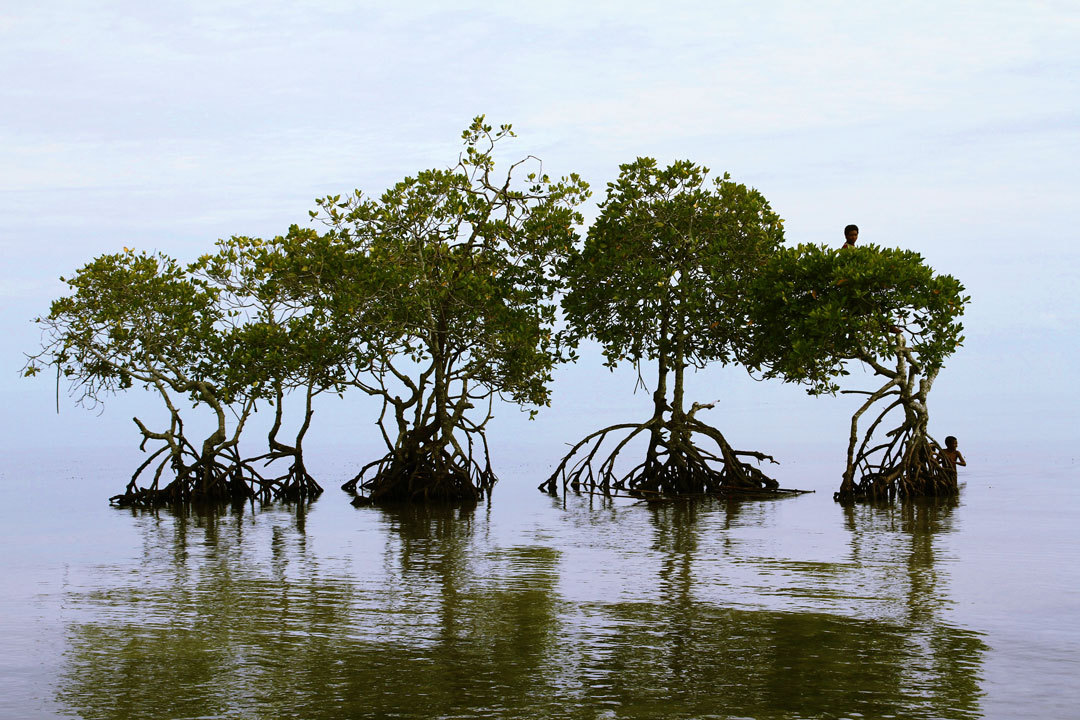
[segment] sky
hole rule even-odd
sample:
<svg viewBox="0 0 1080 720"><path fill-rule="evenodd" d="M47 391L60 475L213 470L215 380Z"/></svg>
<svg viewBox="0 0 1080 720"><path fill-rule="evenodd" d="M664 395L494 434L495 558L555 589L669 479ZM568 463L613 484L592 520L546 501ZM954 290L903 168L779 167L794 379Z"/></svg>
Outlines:
<svg viewBox="0 0 1080 720"><path fill-rule="evenodd" d="M787 241L841 245L844 224L858 223L861 242L917 249L937 271L958 276L971 296L963 348L949 361L931 395L931 432L958 435L970 459L1029 453L1076 462L1080 389L1077 379L1080 259L1075 217L1080 198L1080 5L1075 2L578 2L186 2L0 1L0 333L0 447L76 453L81 447L110 446L134 453L138 438L130 417L157 411L137 393L111 399L93 412L77 407L62 393L57 414L55 378L21 379L24 354L39 347L33 319L65 291L59 278L99 255L130 247L192 259L229 235L273 236L306 219L315 198L360 188L372 194L423 168L449 166L457 158L461 132L476 114L515 127L514 153L538 155L551 175L579 172L595 189L588 218L621 164L640 156L691 160L758 188L785 220ZM711 418L738 445L843 452L853 398L808 398L798 387L754 382L737 368L710 368L692 380L697 398L721 401ZM558 371L552 405L530 424L514 408L500 407L491 433L497 444L531 443L556 459L558 447L603 423L642 418L649 412L647 395L633 392L633 371L608 372L589 348L578 365ZM326 402L312 434L329 444L363 444L373 438L370 413L361 400Z"/></svg>

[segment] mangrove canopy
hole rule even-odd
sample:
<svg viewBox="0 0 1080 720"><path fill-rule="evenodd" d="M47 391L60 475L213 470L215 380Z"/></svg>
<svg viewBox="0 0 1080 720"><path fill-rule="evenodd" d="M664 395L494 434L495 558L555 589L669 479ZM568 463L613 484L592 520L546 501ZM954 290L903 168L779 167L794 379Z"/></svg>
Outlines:
<svg viewBox="0 0 1080 720"><path fill-rule="evenodd" d="M934 272L915 251L867 246L834 250L811 244L780 250L761 271L750 294L751 353L747 357L748 364L763 371L765 376L806 384L812 394L838 392L852 362L861 363L885 382L874 390L841 390L866 395L866 400L852 416L844 474L836 499L841 500L947 495L957 493L956 470L940 456L940 448L928 432L929 418L927 399L932 386L946 360L963 342L960 318L969 299L958 279ZM860 435L859 420L870 410L872 419Z"/></svg>

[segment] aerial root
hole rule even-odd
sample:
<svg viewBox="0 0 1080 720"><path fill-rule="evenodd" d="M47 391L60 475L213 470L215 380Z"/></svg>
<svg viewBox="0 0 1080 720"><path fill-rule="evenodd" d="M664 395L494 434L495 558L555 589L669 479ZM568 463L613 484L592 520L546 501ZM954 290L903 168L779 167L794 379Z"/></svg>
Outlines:
<svg viewBox="0 0 1080 720"><path fill-rule="evenodd" d="M323 493L323 487L308 473L301 461L296 461L290 467L287 473L279 477L266 480L261 483L259 493L259 500L266 502L278 499L293 501L303 501L313 499Z"/></svg>
<svg viewBox="0 0 1080 720"><path fill-rule="evenodd" d="M136 469L123 493L110 497L110 503L122 507L150 508L192 502L206 502L211 503L252 501L295 500L312 499L322 492L322 488L307 472L300 460L296 460L285 475L275 478L267 478L254 466L254 462L263 458L244 459L232 448L208 458L201 457L189 443L166 445L154 452ZM149 486L139 487L139 478L152 467L154 472ZM172 478L167 482L162 482L165 475Z"/></svg>
<svg viewBox="0 0 1080 720"><path fill-rule="evenodd" d="M674 427L655 418L645 423L614 425L592 433L572 447L549 478L538 486L541 491L556 494L560 481L564 490L610 495L622 492L637 497L750 494L778 492L778 483L759 469L740 458L747 457L776 462L773 458L758 452L733 450L719 431L694 419ZM626 472L616 471L616 460L632 439L646 433L650 442L644 461ZM621 431L626 432L607 454L600 452L604 442ZM712 452L693 441L694 435L703 435L717 446Z"/></svg>
<svg viewBox="0 0 1080 720"><path fill-rule="evenodd" d="M385 456L364 466L358 474L340 487L347 492L357 494L351 504L358 506L383 503L424 503L457 502L476 503L489 493L497 481L488 461L482 466L470 457L466 458L445 448L435 449L417 449L402 456L391 452Z"/></svg>
<svg viewBox="0 0 1080 720"><path fill-rule="evenodd" d="M849 490L843 487L834 496L834 500L841 502L888 500L898 497L905 499L920 497L947 497L959 494L956 469L942 459L937 444L925 434L903 426L888 433L889 441L868 449L865 441L855 461L855 469L861 476Z"/></svg>

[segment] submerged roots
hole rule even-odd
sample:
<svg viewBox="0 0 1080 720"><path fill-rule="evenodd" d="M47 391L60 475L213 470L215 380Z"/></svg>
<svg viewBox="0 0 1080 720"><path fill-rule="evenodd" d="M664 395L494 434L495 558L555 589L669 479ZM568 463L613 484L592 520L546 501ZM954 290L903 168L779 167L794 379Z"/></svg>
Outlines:
<svg viewBox="0 0 1080 720"><path fill-rule="evenodd" d="M313 499L322 493L323 489L319 484L307 471L300 459L296 459L286 474L277 478L263 480L260 485L260 500L267 501L278 499L293 501L301 501Z"/></svg>
<svg viewBox="0 0 1080 720"><path fill-rule="evenodd" d="M889 500L894 498L939 497L955 496L959 492L955 467L947 460L942 458L937 444L927 436L909 429L899 428L891 433L893 440L868 450L861 449L840 490L834 496L835 501L848 502L867 500ZM853 481L857 473L860 480Z"/></svg>
<svg viewBox="0 0 1080 720"><path fill-rule="evenodd" d="M324 491L304 467L301 459L297 457L287 472L279 477L265 477L254 465L261 458L243 460L233 448L210 457L201 456L187 443L177 451L166 445L155 452L135 471L124 492L110 498L110 503L118 506L147 508L195 502L213 503L251 501L267 502L280 499L298 501L312 499ZM138 485L139 478L153 465L157 461L151 483L143 488ZM172 478L163 484L163 476Z"/></svg>
<svg viewBox="0 0 1080 720"><path fill-rule="evenodd" d="M405 453L389 453L383 458L365 465L356 476L341 486L344 491L358 494L351 503L355 506L384 503L476 503L489 493L497 480L486 458L483 466L472 459L441 449L421 449Z"/></svg>
<svg viewBox="0 0 1080 720"><path fill-rule="evenodd" d="M564 489L614 495L621 491L635 497L655 497L663 495L771 494L780 492L778 482L741 458L746 457L776 462L772 457L759 452L733 450L719 431L699 421L690 420L679 426L652 420L646 423L614 425L589 435L573 447L539 489L554 494L560 481ZM648 437L649 444L644 461L625 472L616 471L616 460L631 441L641 435ZM626 433L605 456L600 449L609 436L620 431ZM702 436L716 446L713 451L694 441L695 435Z"/></svg>

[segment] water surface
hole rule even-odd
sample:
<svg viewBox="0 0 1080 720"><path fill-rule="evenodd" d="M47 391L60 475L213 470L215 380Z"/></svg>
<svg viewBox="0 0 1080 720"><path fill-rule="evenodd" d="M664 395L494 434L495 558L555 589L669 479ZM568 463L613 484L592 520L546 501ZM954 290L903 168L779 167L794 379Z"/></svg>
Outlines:
<svg viewBox="0 0 1080 720"><path fill-rule="evenodd" d="M1066 717L1080 704L1080 575L1074 561L1080 543L1074 466L1049 467L1038 475L1004 468L969 473L960 501L843 509L831 501L833 474L826 463L795 468L798 484L821 492L775 501L641 503L584 496L549 498L534 491L545 467L525 462L505 474L491 502L472 509L353 509L336 489L311 505L178 513L112 509L102 501L125 475L117 460L72 455L8 459L1 478L11 502L2 510L0 716L105 718L390 717L718 718L879 717L917 718Z"/></svg>

